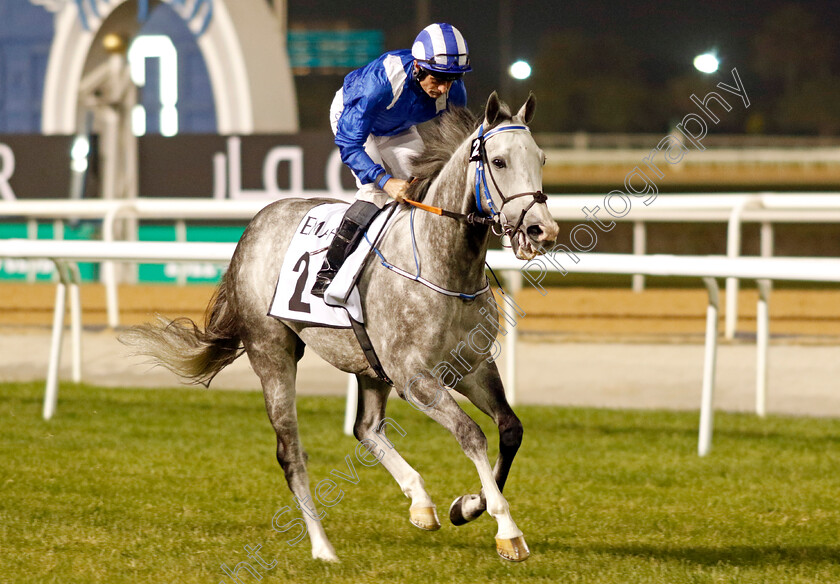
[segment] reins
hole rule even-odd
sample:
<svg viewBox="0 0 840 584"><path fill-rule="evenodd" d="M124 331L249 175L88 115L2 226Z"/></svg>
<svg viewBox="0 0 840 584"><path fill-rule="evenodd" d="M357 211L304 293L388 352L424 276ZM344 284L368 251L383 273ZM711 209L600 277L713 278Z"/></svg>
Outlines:
<svg viewBox="0 0 840 584"><path fill-rule="evenodd" d="M469 224L492 225L498 222L492 217L482 216L473 212L466 214L447 210L408 199L404 199L405 202L421 210L429 212L437 215L446 217L465 222Z"/></svg>
<svg viewBox="0 0 840 584"><path fill-rule="evenodd" d="M414 235L414 209L410 209L410 227L412 248L414 255L416 273L413 274L395 265L386 259L382 252L378 248L375 242L371 244L371 249L379 259L380 264L387 269L392 271L403 277L421 284L433 290L438 293L448 296L455 297L465 301L472 301L489 290L490 288L489 280L485 279L485 285L479 289L473 292L464 292L447 289L432 282L422 276L420 262L418 258L416 241ZM442 214L436 211L443 211L436 207L425 205L423 206L429 208L429 212L436 214Z"/></svg>

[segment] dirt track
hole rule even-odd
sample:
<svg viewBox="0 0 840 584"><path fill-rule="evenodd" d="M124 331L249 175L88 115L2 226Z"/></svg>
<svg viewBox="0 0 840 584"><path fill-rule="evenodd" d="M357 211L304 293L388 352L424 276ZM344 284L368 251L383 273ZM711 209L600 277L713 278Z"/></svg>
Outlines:
<svg viewBox="0 0 840 584"><path fill-rule="evenodd" d="M701 337L704 331L707 296L704 289L648 289L640 294L627 289L577 288L554 288L544 297L532 289L524 289L516 299L526 314L519 323L518 330L526 335L572 337L578 336L593 340L602 340L615 338L661 340L667 337ZM840 342L840 290L775 290L770 298L771 332L777 339L795 337L802 341ZM130 325L150 320L156 312L171 316L186 316L201 322L204 309L215 288L209 286L122 286L119 292L121 324ZM54 284L0 284L3 301L0 305L0 326L17 325L51 325L55 292ZM103 285L82 285L81 295L84 326L99 327L106 325L105 294ZM739 295L739 333L755 332L756 294L755 290L744 290ZM721 306L726 302L722 293Z"/></svg>
<svg viewBox="0 0 840 584"><path fill-rule="evenodd" d="M554 289L545 297L527 290L517 298L526 314L516 327L522 334L517 350L517 403L568 405L621 408L652 408L696 410L699 406L703 359L703 338L706 298L704 290L649 290L638 295L624 289L565 289ZM840 345L840 293L831 291L776 291L771 298L772 338L769 354L767 411L773 413L840 417ZM0 313L0 380L43 380L47 369L54 285L0 285L4 300ZM180 382L163 368L151 369L117 342L115 332L105 327L104 289L93 284L82 289L84 332L82 346L82 380L96 385L126 387L172 387ZM723 342L718 352L715 403L716 410L751 411L755 404L756 354L754 342L754 291L742 292L739 334L734 342ZM213 287L124 287L120 294L122 323L127 325L149 320L155 312L200 319ZM296 388L301 395L343 395L348 378L308 351L299 365ZM244 357L226 369L213 381L213 388L259 390L259 381ZM61 379L69 379L69 341L65 341ZM506 370L505 353L497 361L504 377Z"/></svg>

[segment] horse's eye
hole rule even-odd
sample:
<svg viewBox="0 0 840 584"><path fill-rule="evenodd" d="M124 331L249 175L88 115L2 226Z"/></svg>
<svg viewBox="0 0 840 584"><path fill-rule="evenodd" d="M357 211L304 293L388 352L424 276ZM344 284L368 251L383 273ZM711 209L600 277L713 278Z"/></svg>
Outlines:
<svg viewBox="0 0 840 584"><path fill-rule="evenodd" d="M500 158L496 158L492 160L493 165L497 168L501 169L506 167L506 164L504 160Z"/></svg>

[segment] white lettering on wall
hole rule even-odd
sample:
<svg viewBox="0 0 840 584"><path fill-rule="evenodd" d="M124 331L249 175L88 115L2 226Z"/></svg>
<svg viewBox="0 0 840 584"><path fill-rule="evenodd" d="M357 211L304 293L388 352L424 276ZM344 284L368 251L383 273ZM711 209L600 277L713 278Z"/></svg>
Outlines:
<svg viewBox="0 0 840 584"><path fill-rule="evenodd" d="M37 275L52 275L55 271L55 266L53 262L49 260L35 260L15 259L13 258L0 261L0 265L5 274L10 275L26 275L33 272Z"/></svg>
<svg viewBox="0 0 840 584"><path fill-rule="evenodd" d="M175 136L178 132L178 115L177 111L178 91L178 75L177 52L173 43L169 37L162 35L144 35L136 38L129 47L128 56L132 80L137 87L143 87L146 83L146 60L152 58L158 58L160 62L159 72L160 126L160 133L164 136ZM138 103L132 113L132 126L135 135L140 136L146 134L146 113L144 107Z"/></svg>
<svg viewBox="0 0 840 584"><path fill-rule="evenodd" d="M182 274L190 278L213 279L220 277L224 269L211 263L186 263L182 264L174 263L167 263L164 267L164 275L169 278L175 278Z"/></svg>
<svg viewBox="0 0 840 584"><path fill-rule="evenodd" d="M11 201L17 199L9 182L15 170L15 159L13 151L8 145L0 143L0 198Z"/></svg>
<svg viewBox="0 0 840 584"><path fill-rule="evenodd" d="M214 198L223 198L224 187L220 187L219 182L227 179L227 194L230 199L277 199L283 196L303 196L303 150L298 146L282 146L271 149L267 154L263 164L263 176L264 190L247 190L242 188L241 165L241 140L238 136L228 137L227 144L227 155L217 153L214 157ZM282 162L288 162L290 166L289 171L290 183L288 189L281 189L277 181L277 167ZM225 177L223 162L226 158L227 173Z"/></svg>
<svg viewBox="0 0 840 584"><path fill-rule="evenodd" d="M277 168L281 162L288 162L290 166L290 180L289 191L296 193L303 192L303 152L301 148L296 146L282 146L271 149L268 153L264 162L263 169L263 177L264 185L269 193L274 193L281 194L281 190L277 183Z"/></svg>
<svg viewBox="0 0 840 584"><path fill-rule="evenodd" d="M277 199L284 196L307 197L304 187L304 152L301 146L276 146L267 153L263 162L262 173L264 190L242 189L241 150L241 138L237 136L227 138L227 153L217 152L213 157L213 199ZM330 155L325 168L325 177L329 196L346 199L348 194L342 187L341 173L344 167L337 147ZM278 183L278 168L281 163L289 163L288 175L289 179L288 188L282 188Z"/></svg>

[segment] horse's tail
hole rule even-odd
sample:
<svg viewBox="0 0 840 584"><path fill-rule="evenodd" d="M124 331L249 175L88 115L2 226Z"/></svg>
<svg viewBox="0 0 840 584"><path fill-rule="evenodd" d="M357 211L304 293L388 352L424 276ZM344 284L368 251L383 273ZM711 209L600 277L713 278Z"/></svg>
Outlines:
<svg viewBox="0 0 840 584"><path fill-rule="evenodd" d="M205 316L205 326L203 332L192 319L184 317L171 320L158 315L156 323L148 323L130 328L119 337L121 342L136 349L135 354L149 356L153 364L164 366L189 383L208 386L216 375L244 352L238 332L236 313L229 301L229 271L223 278L207 308Z"/></svg>

